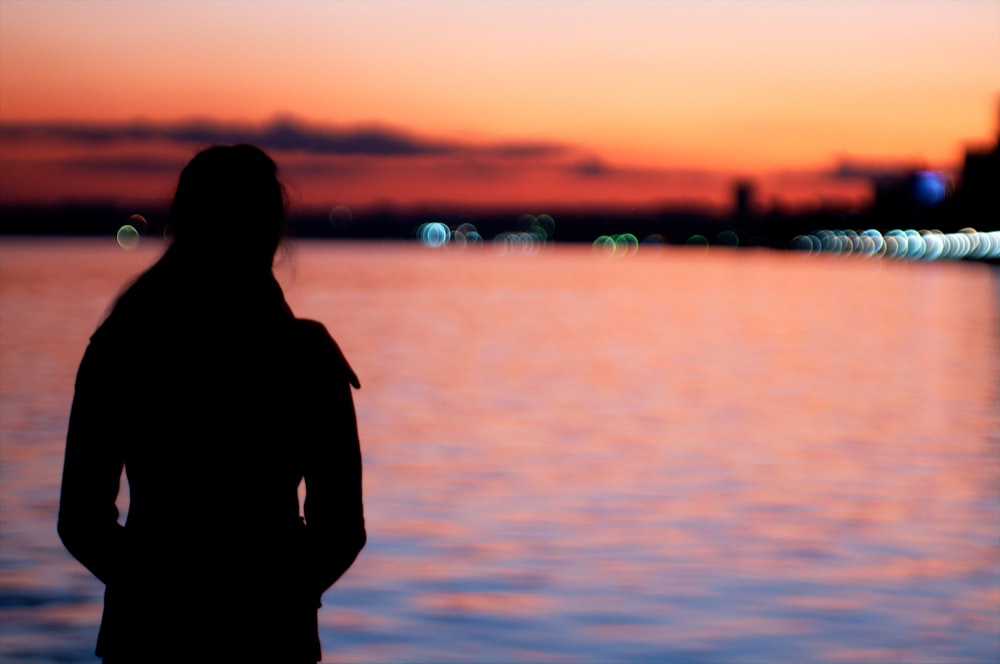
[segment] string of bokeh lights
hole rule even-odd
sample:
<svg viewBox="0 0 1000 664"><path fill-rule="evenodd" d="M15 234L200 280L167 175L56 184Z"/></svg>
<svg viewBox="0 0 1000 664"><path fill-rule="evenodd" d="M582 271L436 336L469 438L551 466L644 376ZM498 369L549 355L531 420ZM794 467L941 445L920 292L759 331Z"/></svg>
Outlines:
<svg viewBox="0 0 1000 664"><path fill-rule="evenodd" d="M969 227L954 233L946 233L936 230L893 229L884 234L874 229L857 232L849 230L821 230L810 234L797 236L792 240L791 248L811 253L850 254L912 260L1000 260L1000 231L981 232Z"/></svg>
<svg viewBox="0 0 1000 664"><path fill-rule="evenodd" d="M819 230L809 234L794 236L788 248L810 254L852 255L907 260L1000 260L1000 231L980 232L970 227L954 233L946 233L936 230L896 229L883 233L876 229L860 230ZM414 237L429 248L462 248L485 243L484 239L472 224L464 223L453 229L441 222L428 222L416 227ZM499 233L492 240L492 245L503 252L534 253L551 240L554 222L550 216L544 215L548 227L537 225L529 229ZM651 235L641 239L630 232L611 235L601 235L592 242L593 249L607 255L622 257L638 253L644 247L660 248L666 243L661 235ZM702 235L692 235L685 244L705 251L712 246L733 249L739 246L738 236L733 231L724 231L717 236L714 244Z"/></svg>
<svg viewBox="0 0 1000 664"><path fill-rule="evenodd" d="M808 234L795 236L785 248L809 254L853 255L908 260L967 260L990 261L1000 260L1000 231L980 232L970 227L948 234L938 230L895 229L884 233L878 230L818 230ZM493 238L492 244L503 252L534 253L553 239L555 220L549 215L524 214L518 219L517 230L502 232ZM940 205L955 193L955 184L949 175L939 171L924 170L913 173L904 183L907 198L923 209ZM452 247L463 248L470 244L481 244L484 240L472 224L465 223L454 229L441 222L429 222L416 227L414 236L422 243L431 248ZM635 254L645 247L661 248L666 242L662 235L653 234L640 239L630 232L610 235L601 235L592 242L594 250L609 256L622 257ZM742 242L733 230L722 230L711 242L705 235L695 234L686 239L685 245L705 251L711 247L738 248Z"/></svg>
<svg viewBox="0 0 1000 664"><path fill-rule="evenodd" d="M892 259L933 261L950 260L1000 261L1000 231L981 232L969 227L957 232L947 233L937 230L894 229L884 233L878 230L818 230L808 234L795 236L788 245L789 249L809 254L852 255ZM414 229L414 238L426 247L460 249L470 246L489 244L502 253L534 254L553 240L555 221L552 216L525 214L518 219L517 230L501 232L487 242L472 223L463 223L453 228L442 222L426 222ZM623 257L635 254L645 248L660 248L667 243L661 234L652 234L640 240L636 235L627 232L613 235L601 235L592 242L593 250L609 256ZM127 250L135 249L148 225L141 215L135 214L116 233L117 244ZM689 247L706 251L711 247L734 249L739 247L739 238L735 232L727 230L719 233L712 242L702 234L693 235L684 243Z"/></svg>

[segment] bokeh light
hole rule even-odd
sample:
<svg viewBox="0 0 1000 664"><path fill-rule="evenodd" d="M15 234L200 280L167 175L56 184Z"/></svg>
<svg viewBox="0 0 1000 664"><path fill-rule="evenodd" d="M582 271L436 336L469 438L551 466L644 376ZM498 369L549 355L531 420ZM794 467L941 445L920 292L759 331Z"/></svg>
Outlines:
<svg viewBox="0 0 1000 664"><path fill-rule="evenodd" d="M420 225L416 230L417 237L424 245L433 248L439 248L445 245L451 238L451 231L448 226L440 222L429 222Z"/></svg>
<svg viewBox="0 0 1000 664"><path fill-rule="evenodd" d="M143 215L137 213L130 216L128 223L130 225L137 230L140 234L149 230L149 225L146 219Z"/></svg>
<svg viewBox="0 0 1000 664"><path fill-rule="evenodd" d="M137 229L133 226L129 224L124 224L118 231L116 235L117 244L122 248L129 251L136 249L139 245L140 241L140 235Z"/></svg>
<svg viewBox="0 0 1000 664"><path fill-rule="evenodd" d="M709 244L708 240L705 236L698 234L690 236L686 242L686 245L693 248L700 248L702 252L707 253L709 249Z"/></svg>
<svg viewBox="0 0 1000 664"><path fill-rule="evenodd" d="M609 256L613 256L615 252L616 248L615 242L613 238L607 235L601 235L594 240L592 244L593 249L597 252Z"/></svg>
<svg viewBox="0 0 1000 664"><path fill-rule="evenodd" d="M516 226L518 232L531 234L535 237L535 241L544 243L552 240L554 236L555 226L555 220L551 215L545 214L536 215L528 213L519 216Z"/></svg>
<svg viewBox="0 0 1000 664"><path fill-rule="evenodd" d="M794 237L790 243L790 248L796 250L806 252L810 254L814 252L819 252L822 248L818 238L814 235L799 235Z"/></svg>
<svg viewBox="0 0 1000 664"><path fill-rule="evenodd" d="M502 232L495 236L493 240L493 246L499 253L504 254L512 253L521 254L534 254L538 252L544 241L539 239L538 236L530 232L521 231L519 232Z"/></svg>
<svg viewBox="0 0 1000 664"><path fill-rule="evenodd" d="M716 243L723 246L735 247L739 247L739 237L733 230L725 230L717 234L716 239Z"/></svg>
<svg viewBox="0 0 1000 664"><path fill-rule="evenodd" d="M452 235L452 243L462 248L469 244L481 244L483 239L475 225L466 222L459 225L454 231Z"/></svg>
<svg viewBox="0 0 1000 664"><path fill-rule="evenodd" d="M536 222L534 230L535 232L544 236L546 240L552 240L555 232L555 221L553 217L547 214L541 214L536 218Z"/></svg>
<svg viewBox="0 0 1000 664"><path fill-rule="evenodd" d="M877 229L868 229L859 234L860 247L859 248L862 253L866 255L883 255L886 250L886 244L883 236Z"/></svg>
<svg viewBox="0 0 1000 664"><path fill-rule="evenodd" d="M859 233L849 230L819 230L807 235L798 235L791 240L789 248L810 253L823 253L868 256L878 256L890 259L921 260L1000 260L1000 231L981 232L971 228L965 228L955 233L945 233L939 230L892 229L884 234L875 229L869 229Z"/></svg>
<svg viewBox="0 0 1000 664"><path fill-rule="evenodd" d="M637 237L631 233L622 233L612 236L606 235L602 235L595 239L592 246L595 250L608 256L623 257L635 254L639 250L640 243Z"/></svg>
<svg viewBox="0 0 1000 664"><path fill-rule="evenodd" d="M914 176L913 195L917 202L925 206L931 206L936 205L944 201L948 194L950 181L945 174L935 171L919 171Z"/></svg>
<svg viewBox="0 0 1000 664"><path fill-rule="evenodd" d="M328 217L329 223L334 229L342 230L350 227L353 222L353 214L349 207L342 205L337 205L331 209Z"/></svg>

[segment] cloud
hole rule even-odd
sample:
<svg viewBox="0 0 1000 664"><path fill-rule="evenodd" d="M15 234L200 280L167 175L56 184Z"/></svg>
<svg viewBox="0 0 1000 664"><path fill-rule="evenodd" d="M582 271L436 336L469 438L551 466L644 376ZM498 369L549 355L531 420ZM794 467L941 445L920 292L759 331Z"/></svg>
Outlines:
<svg viewBox="0 0 1000 664"><path fill-rule="evenodd" d="M418 135L387 126L332 127L315 125L287 116L256 125L196 119L174 122L0 122L0 201L106 196L132 200L158 200L167 194L193 151L215 144L253 143L268 151L278 162L287 181L297 189L304 204L321 206L334 199L359 204L390 198L398 201L453 200L494 203L511 201L640 202L675 200L728 204L736 174L718 170L617 163L581 146L553 142L506 140L493 142ZM896 164L872 164L846 158L825 168L758 174L760 200L811 197L859 199L870 194L870 176L898 170Z"/></svg>
<svg viewBox="0 0 1000 664"><path fill-rule="evenodd" d="M548 142L513 141L490 144L475 144L416 136L397 129L379 126L366 126L346 128L320 127L289 118L278 118L262 125L230 124L204 120L191 120L173 123L156 123L144 121L117 123L51 122L16 122L0 123L0 140L17 141L46 139L98 144L157 140L187 145L200 145L250 143L270 151L293 152L330 156L409 157L432 156L485 156L507 159L531 159L554 156L567 151L569 146Z"/></svg>
<svg viewBox="0 0 1000 664"><path fill-rule="evenodd" d="M183 165L182 160L153 156L90 156L88 157L73 157L59 160L59 166L68 170L80 169L103 173L109 173L114 174L122 172L151 175L176 174Z"/></svg>
<svg viewBox="0 0 1000 664"><path fill-rule="evenodd" d="M866 160L853 158L841 158L835 166L823 174L829 177L840 180L872 180L893 179L914 171L923 169L927 167L923 160L915 158L887 161Z"/></svg>
<svg viewBox="0 0 1000 664"><path fill-rule="evenodd" d="M712 171L687 168L667 167L657 168L611 164L597 156L592 156L567 163L564 167L565 172L572 176L583 178L587 180L614 180L655 181L693 185L716 184L729 178L728 174Z"/></svg>
<svg viewBox="0 0 1000 664"><path fill-rule="evenodd" d="M597 158L588 158L569 165L568 169L570 173L587 177L602 177L612 175L616 171L603 161Z"/></svg>

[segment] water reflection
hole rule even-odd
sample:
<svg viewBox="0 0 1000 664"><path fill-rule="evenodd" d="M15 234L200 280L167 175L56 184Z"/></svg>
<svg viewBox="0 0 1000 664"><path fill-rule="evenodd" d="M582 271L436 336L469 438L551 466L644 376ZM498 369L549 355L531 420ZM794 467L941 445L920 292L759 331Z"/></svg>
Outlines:
<svg viewBox="0 0 1000 664"><path fill-rule="evenodd" d="M996 278L984 265L850 261L786 254L709 252L672 248L611 262L588 247L501 254L488 246L447 253L415 246L303 245L282 276L295 311L323 320L343 343L365 383L357 402L365 448L367 511L372 539L358 563L327 597L320 617L327 661L990 661L1000 654L1000 349ZM40 649L71 660L91 652L101 590L58 548L53 525L61 446L75 362L109 295L150 251L0 244L0 354L0 478L1 657Z"/></svg>

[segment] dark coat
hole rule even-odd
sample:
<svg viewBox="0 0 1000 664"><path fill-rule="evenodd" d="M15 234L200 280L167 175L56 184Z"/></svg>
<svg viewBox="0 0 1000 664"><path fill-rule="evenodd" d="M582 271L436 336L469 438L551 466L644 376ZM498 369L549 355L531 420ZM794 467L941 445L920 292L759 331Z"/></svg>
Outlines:
<svg viewBox="0 0 1000 664"><path fill-rule="evenodd" d="M319 661L317 614L321 596L352 564L365 542L361 484L361 460L351 388L358 380L322 324L293 317L273 276L227 284L222 274L190 274L169 253L121 297L110 315L93 336L80 365L68 431L58 528L66 548L106 585L104 611L96 653L110 661ZM126 525L120 526L115 502L123 467L127 475L131 498ZM297 491L303 477L307 488L302 519Z"/></svg>

